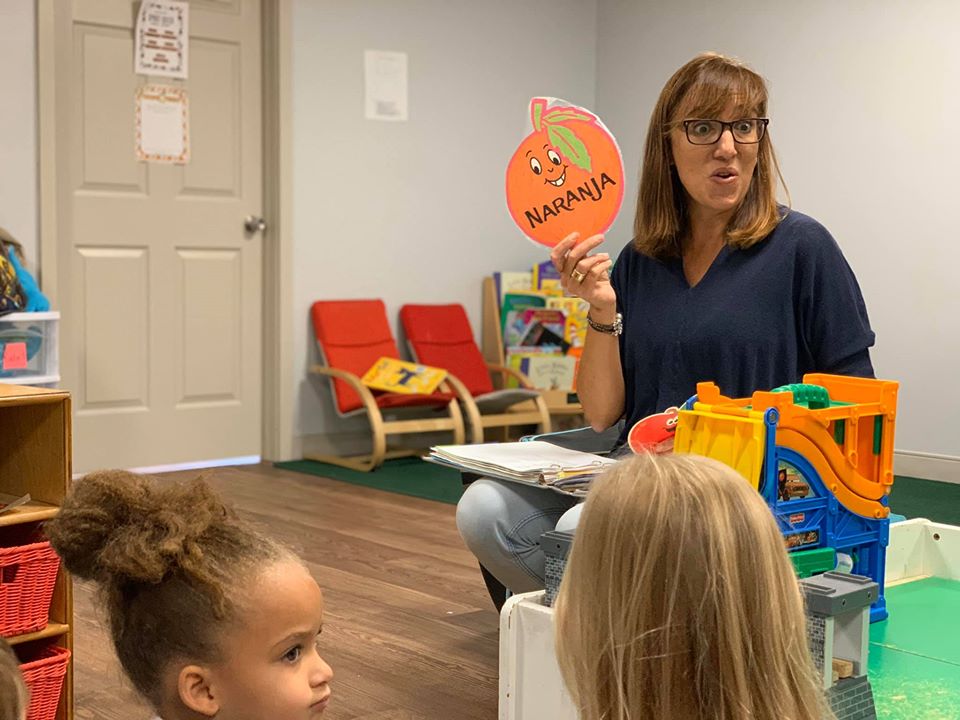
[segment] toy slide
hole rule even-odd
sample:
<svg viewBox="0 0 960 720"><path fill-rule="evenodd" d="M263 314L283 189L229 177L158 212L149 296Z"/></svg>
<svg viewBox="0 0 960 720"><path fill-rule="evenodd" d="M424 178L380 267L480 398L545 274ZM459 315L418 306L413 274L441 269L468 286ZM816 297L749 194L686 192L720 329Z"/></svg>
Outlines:
<svg viewBox="0 0 960 720"><path fill-rule="evenodd" d="M828 432L815 422L807 421L798 428L781 425L776 432L776 445L795 451L813 465L822 480L843 506L859 515L872 518L886 518L889 514L889 508L878 502L888 491L882 485L872 482L857 472L856 468L845 458Z"/></svg>

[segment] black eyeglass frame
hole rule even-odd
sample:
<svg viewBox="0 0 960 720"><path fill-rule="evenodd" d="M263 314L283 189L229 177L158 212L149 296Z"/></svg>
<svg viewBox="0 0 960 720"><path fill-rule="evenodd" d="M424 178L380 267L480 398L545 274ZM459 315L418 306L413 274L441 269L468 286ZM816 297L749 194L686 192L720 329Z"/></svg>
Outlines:
<svg viewBox="0 0 960 720"><path fill-rule="evenodd" d="M758 144L766 134L766 129L770 122L769 118L757 117L752 118L739 118L733 121L727 122L714 119L704 118L694 118L681 121L686 138L690 144L701 146L705 146L715 144L720 141L725 131L729 128L735 143L740 144ZM720 133L714 141L708 142L695 142L691 137L689 131L690 124L699 122L712 122L721 124L721 129ZM746 120L756 122L760 128L758 137L756 141L744 141L738 140L733 128L735 124Z"/></svg>

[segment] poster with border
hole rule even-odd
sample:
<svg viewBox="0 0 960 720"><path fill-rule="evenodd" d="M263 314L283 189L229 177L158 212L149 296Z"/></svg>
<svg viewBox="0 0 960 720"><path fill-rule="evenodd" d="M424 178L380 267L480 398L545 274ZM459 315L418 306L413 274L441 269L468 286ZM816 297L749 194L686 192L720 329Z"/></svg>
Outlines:
<svg viewBox="0 0 960 720"><path fill-rule="evenodd" d="M186 164L190 158L188 104L187 90L180 87L161 85L146 85L139 88L136 93L136 152L138 161L173 164Z"/></svg>
<svg viewBox="0 0 960 720"><path fill-rule="evenodd" d="M189 22L189 4L181 0L143 0L138 13L135 31L134 73L144 75L150 75L186 79L188 74Z"/></svg>

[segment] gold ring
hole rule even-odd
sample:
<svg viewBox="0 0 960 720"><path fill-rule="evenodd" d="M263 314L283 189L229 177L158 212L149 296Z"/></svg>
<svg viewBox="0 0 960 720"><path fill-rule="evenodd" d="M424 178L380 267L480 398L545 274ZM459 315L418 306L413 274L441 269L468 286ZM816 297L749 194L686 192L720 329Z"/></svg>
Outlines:
<svg viewBox="0 0 960 720"><path fill-rule="evenodd" d="M571 271L571 277L579 283L583 282L586 276L586 274L579 271L576 268Z"/></svg>

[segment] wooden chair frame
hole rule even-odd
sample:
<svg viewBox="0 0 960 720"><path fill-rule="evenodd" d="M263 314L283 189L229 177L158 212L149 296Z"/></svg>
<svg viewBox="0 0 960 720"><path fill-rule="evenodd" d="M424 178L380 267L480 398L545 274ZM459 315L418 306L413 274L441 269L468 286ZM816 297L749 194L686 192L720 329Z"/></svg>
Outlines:
<svg viewBox="0 0 960 720"><path fill-rule="evenodd" d="M476 401L464 384L448 371L447 381L462 405L469 424L471 443L484 443L485 428L506 428L522 425L536 424L540 426L540 433L549 433L553 429L548 407L542 395L538 393L535 397L521 401L499 413L481 413ZM508 376L515 378L523 389L535 389L525 375L509 367L486 363L488 371L502 375L504 382Z"/></svg>
<svg viewBox="0 0 960 720"><path fill-rule="evenodd" d="M367 472L379 467L385 459L391 458L419 456L422 452L415 449L387 450L387 436L404 435L438 431L453 430L453 444L462 444L466 436L462 412L456 398L447 403L447 415L436 418L417 418L397 420L385 420L371 390L362 383L359 377L345 370L319 364L315 364L309 369L312 374L330 378L332 389L333 379L339 379L347 383L360 397L364 408L348 413L338 413L342 418L365 412L370 424L373 447L370 455L346 456L315 454L305 454L306 459L327 463L355 470ZM440 386L440 391L451 392L460 397L451 380L458 381L448 376L448 380Z"/></svg>
<svg viewBox="0 0 960 720"><path fill-rule="evenodd" d="M483 357L477 347L477 354L482 360L493 381L494 390L479 393L476 397L448 368L448 379L462 405L469 422L471 443L484 443L484 430L488 428L508 428L523 425L539 424L541 433L552 432L552 422L548 404L542 392L536 388L525 374L504 365L502 361L495 363ZM487 412L481 411L485 399L505 388L507 378L515 378L520 388L533 392L529 398L516 398L511 404L506 402ZM425 362L418 354L416 346L407 332L406 344L409 354L417 362ZM401 310L401 322L406 330L405 306ZM465 323L470 324L461 305ZM469 333L472 341L472 328Z"/></svg>

